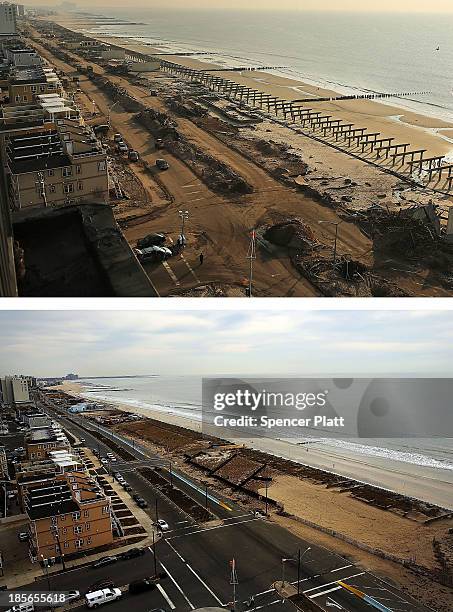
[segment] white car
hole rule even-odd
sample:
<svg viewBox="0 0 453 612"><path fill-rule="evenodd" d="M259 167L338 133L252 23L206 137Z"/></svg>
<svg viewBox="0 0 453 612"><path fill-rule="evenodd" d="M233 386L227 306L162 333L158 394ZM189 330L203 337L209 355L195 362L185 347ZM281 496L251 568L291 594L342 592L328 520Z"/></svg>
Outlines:
<svg viewBox="0 0 453 612"><path fill-rule="evenodd" d="M72 590L67 593L65 603L68 603L77 599L80 597L80 591L76 590Z"/></svg>
<svg viewBox="0 0 453 612"><path fill-rule="evenodd" d="M120 588L106 588L96 591L87 593L85 596L86 607L91 608L95 608L99 606L116 600L121 598L122 594Z"/></svg>
<svg viewBox="0 0 453 612"><path fill-rule="evenodd" d="M100 459L101 463L106 464L108 464L109 460L106 458L104 457Z"/></svg>
<svg viewBox="0 0 453 612"><path fill-rule="evenodd" d="M163 531L165 531L169 530L169 526L167 522L162 519L159 519L157 522L158 527Z"/></svg>

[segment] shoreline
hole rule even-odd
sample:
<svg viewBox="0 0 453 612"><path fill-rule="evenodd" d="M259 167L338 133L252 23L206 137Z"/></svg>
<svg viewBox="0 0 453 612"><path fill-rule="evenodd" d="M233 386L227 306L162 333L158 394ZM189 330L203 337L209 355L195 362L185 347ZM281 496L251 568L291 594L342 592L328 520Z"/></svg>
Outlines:
<svg viewBox="0 0 453 612"><path fill-rule="evenodd" d="M360 454L340 448L323 446L316 448L314 444L299 446L281 440L240 438L227 438L236 443L244 444L249 448L278 457L299 463L366 484L384 489L409 497L418 499L453 511L453 502L450 491L453 486L453 472L449 469L440 474L440 469L396 460L391 458ZM77 398L107 405L119 410L164 422L197 432L202 430L201 422L172 413L125 404L115 400L100 400L86 395L86 389L82 383L69 382L54 388ZM423 481L423 494L420 493Z"/></svg>
<svg viewBox="0 0 453 612"><path fill-rule="evenodd" d="M324 112L332 112L336 118L355 123L359 126L358 120L369 129L379 131L383 137L392 136L402 142L410 142L416 148L426 148L431 155L445 155L447 159L453 159L453 132L450 137L440 132L453 130L453 113L451 120L419 113L403 105L399 106L390 101L360 100L334 100L325 102L313 102L316 108ZM306 97L334 97L342 94L341 88L334 90L288 76L281 76L270 71L232 72L222 71L222 65L190 57L170 54L164 57L186 67L202 70L206 68L219 70L218 76L231 79L238 83L290 101ZM158 47L138 41L133 37L98 34L87 31L87 27L93 23L76 21L70 15L58 14L47 18L61 26L102 42L123 47L129 50L151 55L163 51Z"/></svg>

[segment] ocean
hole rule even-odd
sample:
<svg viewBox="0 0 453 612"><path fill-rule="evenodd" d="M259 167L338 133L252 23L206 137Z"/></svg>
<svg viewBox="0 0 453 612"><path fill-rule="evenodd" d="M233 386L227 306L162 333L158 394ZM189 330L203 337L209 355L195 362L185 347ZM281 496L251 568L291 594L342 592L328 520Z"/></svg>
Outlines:
<svg viewBox="0 0 453 612"><path fill-rule="evenodd" d="M141 25L106 24L97 14L87 32L133 38L159 47L161 52L208 52L199 59L227 66L279 66L273 73L298 79L343 93L363 94L369 92L430 92L429 94L412 96L408 99L391 99L392 104L424 114L453 121L453 14L399 14L242 11L183 11L127 8L122 10L110 8L107 16Z"/></svg>
<svg viewBox="0 0 453 612"><path fill-rule="evenodd" d="M149 376L114 378L80 379L79 382L85 387L82 395L91 401L101 400L113 403L125 404L133 408L149 409L151 417L166 419L166 415L173 415L200 422L202 417L202 380L200 376L155 375ZM331 449L336 455L354 456L366 460L382 461L387 459L432 469L438 472L440 479L442 474L453 472L453 438L445 439L348 439L342 440L316 437L317 448ZM299 438L286 440L289 448L301 442ZM287 456L291 456L290 450Z"/></svg>

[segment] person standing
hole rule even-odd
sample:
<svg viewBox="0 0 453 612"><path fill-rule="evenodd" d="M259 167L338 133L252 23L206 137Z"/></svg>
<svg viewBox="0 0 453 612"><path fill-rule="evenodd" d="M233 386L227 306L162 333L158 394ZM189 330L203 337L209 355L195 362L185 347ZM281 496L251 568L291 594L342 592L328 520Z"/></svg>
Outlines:
<svg viewBox="0 0 453 612"><path fill-rule="evenodd" d="M200 266L203 265L204 257L204 255L202 251L199 256Z"/></svg>

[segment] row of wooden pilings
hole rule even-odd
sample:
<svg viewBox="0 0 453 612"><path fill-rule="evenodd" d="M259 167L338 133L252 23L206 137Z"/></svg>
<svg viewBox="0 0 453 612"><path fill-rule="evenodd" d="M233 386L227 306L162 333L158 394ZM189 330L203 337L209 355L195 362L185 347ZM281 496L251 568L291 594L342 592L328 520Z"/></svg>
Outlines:
<svg viewBox="0 0 453 612"><path fill-rule="evenodd" d="M182 76L191 81L200 82L208 88L221 94L225 97L256 108L264 109L278 117L281 116L292 123L319 133L326 139L328 135L337 142L344 142L349 147L359 148L362 155L366 152L375 154L374 161L379 163L389 161L392 167L399 171L406 169L412 177L414 172L428 178L427 184L435 181L435 187L441 188L442 178L447 179L442 188L449 192L453 187L453 164L445 163L445 156L425 157L426 149L410 150L410 143L396 144L394 138L382 137L379 132L368 133L366 128L356 127L351 123L346 123L329 115L324 115L319 111L301 106L301 100L287 101L204 71L197 70L161 59L161 69L169 74Z"/></svg>

